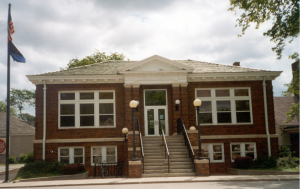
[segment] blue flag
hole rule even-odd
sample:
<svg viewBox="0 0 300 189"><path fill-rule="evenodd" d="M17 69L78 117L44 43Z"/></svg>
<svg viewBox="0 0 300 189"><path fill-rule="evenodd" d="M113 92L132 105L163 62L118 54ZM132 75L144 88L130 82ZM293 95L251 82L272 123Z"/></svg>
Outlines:
<svg viewBox="0 0 300 189"><path fill-rule="evenodd" d="M15 61L25 63L26 61L24 57L20 52L14 45L11 40L10 42L9 40L9 53L13 59Z"/></svg>

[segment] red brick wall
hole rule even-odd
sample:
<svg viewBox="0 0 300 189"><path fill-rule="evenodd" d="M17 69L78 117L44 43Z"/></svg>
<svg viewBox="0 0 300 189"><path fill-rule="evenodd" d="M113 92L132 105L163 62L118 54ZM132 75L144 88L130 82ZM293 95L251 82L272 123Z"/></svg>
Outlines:
<svg viewBox="0 0 300 189"><path fill-rule="evenodd" d="M232 81L226 82L203 82L199 83L193 82L189 83L188 88L188 99L189 113L189 121L184 120L184 124L190 126L196 126L196 112L193 103L195 99L195 88L207 88L244 87L251 87L252 112L253 120L253 124L245 125L223 125L205 126L201 126L201 135L223 135L246 134L266 134L265 126L264 109L264 105L263 90L262 81L242 81L238 82ZM269 124L269 134L275 134L275 124L274 113L273 96L273 92L272 88L271 81L266 81L267 85L266 89L267 93L268 116Z"/></svg>

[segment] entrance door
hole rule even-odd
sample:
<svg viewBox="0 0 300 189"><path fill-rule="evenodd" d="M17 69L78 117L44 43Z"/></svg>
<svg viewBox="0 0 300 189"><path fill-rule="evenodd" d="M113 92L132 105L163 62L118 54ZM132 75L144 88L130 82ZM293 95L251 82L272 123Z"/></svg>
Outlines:
<svg viewBox="0 0 300 189"><path fill-rule="evenodd" d="M167 91L165 90L145 90L144 92L145 112L144 111L145 118L145 135L148 136L159 136L160 134L159 128L159 124L160 122L162 128L164 131L165 135L169 135L168 128L168 114L167 109L168 111L167 104Z"/></svg>

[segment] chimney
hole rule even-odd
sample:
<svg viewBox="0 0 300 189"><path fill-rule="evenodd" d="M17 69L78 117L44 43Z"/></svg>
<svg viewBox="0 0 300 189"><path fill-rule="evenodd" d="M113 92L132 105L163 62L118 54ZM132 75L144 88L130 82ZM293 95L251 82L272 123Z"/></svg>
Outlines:
<svg viewBox="0 0 300 189"><path fill-rule="evenodd" d="M235 62L234 61L233 66L240 66L240 62Z"/></svg>

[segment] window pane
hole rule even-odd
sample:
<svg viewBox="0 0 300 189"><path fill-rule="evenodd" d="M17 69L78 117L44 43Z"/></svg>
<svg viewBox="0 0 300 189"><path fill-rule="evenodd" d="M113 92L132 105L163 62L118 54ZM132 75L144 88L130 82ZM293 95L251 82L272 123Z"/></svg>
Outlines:
<svg viewBox="0 0 300 189"><path fill-rule="evenodd" d="M213 145L213 152L222 152L222 146L220 145Z"/></svg>
<svg viewBox="0 0 300 189"><path fill-rule="evenodd" d="M228 113L217 113L217 117L218 123L231 123L231 113L230 112Z"/></svg>
<svg viewBox="0 0 300 189"><path fill-rule="evenodd" d="M239 153L232 153L232 158L233 160L236 159L236 158L241 156L241 154Z"/></svg>
<svg viewBox="0 0 300 189"><path fill-rule="evenodd" d="M230 96L230 94L229 89L225 89L223 90L216 90L216 97L221 97Z"/></svg>
<svg viewBox="0 0 300 189"><path fill-rule="evenodd" d="M60 156L69 156L69 149L60 149Z"/></svg>
<svg viewBox="0 0 300 189"><path fill-rule="evenodd" d="M199 116L200 123L212 123L212 113L200 113Z"/></svg>
<svg viewBox="0 0 300 189"><path fill-rule="evenodd" d="M159 90L155 91L145 91L145 102L146 106L159 105L166 105L166 91L164 90Z"/></svg>
<svg viewBox="0 0 300 189"><path fill-rule="evenodd" d="M254 153L254 144L245 144L245 150L248 151L253 151Z"/></svg>
<svg viewBox="0 0 300 189"><path fill-rule="evenodd" d="M63 100L75 100L75 93L60 93L60 99Z"/></svg>
<svg viewBox="0 0 300 189"><path fill-rule="evenodd" d="M149 135L153 135L154 133L154 109L147 109L147 118L148 124L147 122L148 128L148 133Z"/></svg>
<svg viewBox="0 0 300 189"><path fill-rule="evenodd" d="M213 156L213 160L222 160L222 153L214 153Z"/></svg>
<svg viewBox="0 0 300 189"><path fill-rule="evenodd" d="M93 163L100 164L102 161L102 156L95 156L97 157L93 157Z"/></svg>
<svg viewBox="0 0 300 189"><path fill-rule="evenodd" d="M240 144L235 144L231 146L232 148L232 152L237 151L241 151Z"/></svg>
<svg viewBox="0 0 300 189"><path fill-rule="evenodd" d="M211 97L211 90L197 90L197 97Z"/></svg>
<svg viewBox="0 0 300 189"><path fill-rule="evenodd" d="M200 107L200 112L208 111L212 111L211 102L212 101L202 101L202 103Z"/></svg>
<svg viewBox="0 0 300 189"><path fill-rule="evenodd" d="M101 156L102 154L102 148L100 147L98 148L93 148L93 155L96 156Z"/></svg>
<svg viewBox="0 0 300 189"><path fill-rule="evenodd" d="M83 163L83 157L74 157L74 163Z"/></svg>
<svg viewBox="0 0 300 189"><path fill-rule="evenodd" d="M248 89L234 89L234 92L235 96L249 96L248 91Z"/></svg>
<svg viewBox="0 0 300 189"><path fill-rule="evenodd" d="M100 122L100 126L114 126L114 115L101 115L99 116Z"/></svg>
<svg viewBox="0 0 300 189"><path fill-rule="evenodd" d="M80 104L80 114L94 114L94 104Z"/></svg>
<svg viewBox="0 0 300 189"><path fill-rule="evenodd" d="M83 155L83 149L81 148L75 148L74 151L74 155Z"/></svg>
<svg viewBox="0 0 300 189"><path fill-rule="evenodd" d="M80 116L80 126L94 126L94 116Z"/></svg>
<svg viewBox="0 0 300 189"><path fill-rule="evenodd" d="M75 104L61 104L60 107L60 115L74 115L75 113Z"/></svg>
<svg viewBox="0 0 300 189"><path fill-rule="evenodd" d="M231 111L230 101L217 101L217 111Z"/></svg>
<svg viewBox="0 0 300 189"><path fill-rule="evenodd" d="M201 145L202 153L206 152L207 154L208 150L208 145L202 145L204 144Z"/></svg>
<svg viewBox="0 0 300 189"><path fill-rule="evenodd" d="M114 112L113 103L102 103L100 104L99 105L99 110L100 114L113 114Z"/></svg>
<svg viewBox="0 0 300 189"><path fill-rule="evenodd" d="M80 93L80 99L94 99L94 93L93 92L91 93Z"/></svg>
<svg viewBox="0 0 300 189"><path fill-rule="evenodd" d="M69 164L69 157L60 157L60 162L65 164Z"/></svg>
<svg viewBox="0 0 300 189"><path fill-rule="evenodd" d="M237 100L235 101L236 103L236 111L249 111L250 110L249 105L249 100Z"/></svg>
<svg viewBox="0 0 300 189"><path fill-rule="evenodd" d="M99 99L113 99L113 92L99 92Z"/></svg>
<svg viewBox="0 0 300 189"><path fill-rule="evenodd" d="M60 119L60 125L61 127L70 126L75 126L75 116L61 116Z"/></svg>
<svg viewBox="0 0 300 189"><path fill-rule="evenodd" d="M237 123L242 123L251 122L250 116L250 112L237 112L236 115L237 119Z"/></svg>
<svg viewBox="0 0 300 189"><path fill-rule="evenodd" d="M106 159L107 163L115 163L116 161L115 160L115 156L107 156Z"/></svg>
<svg viewBox="0 0 300 189"><path fill-rule="evenodd" d="M108 147L106 148L107 152L106 150L107 153L105 154L110 155L115 155L115 148L113 147Z"/></svg>

